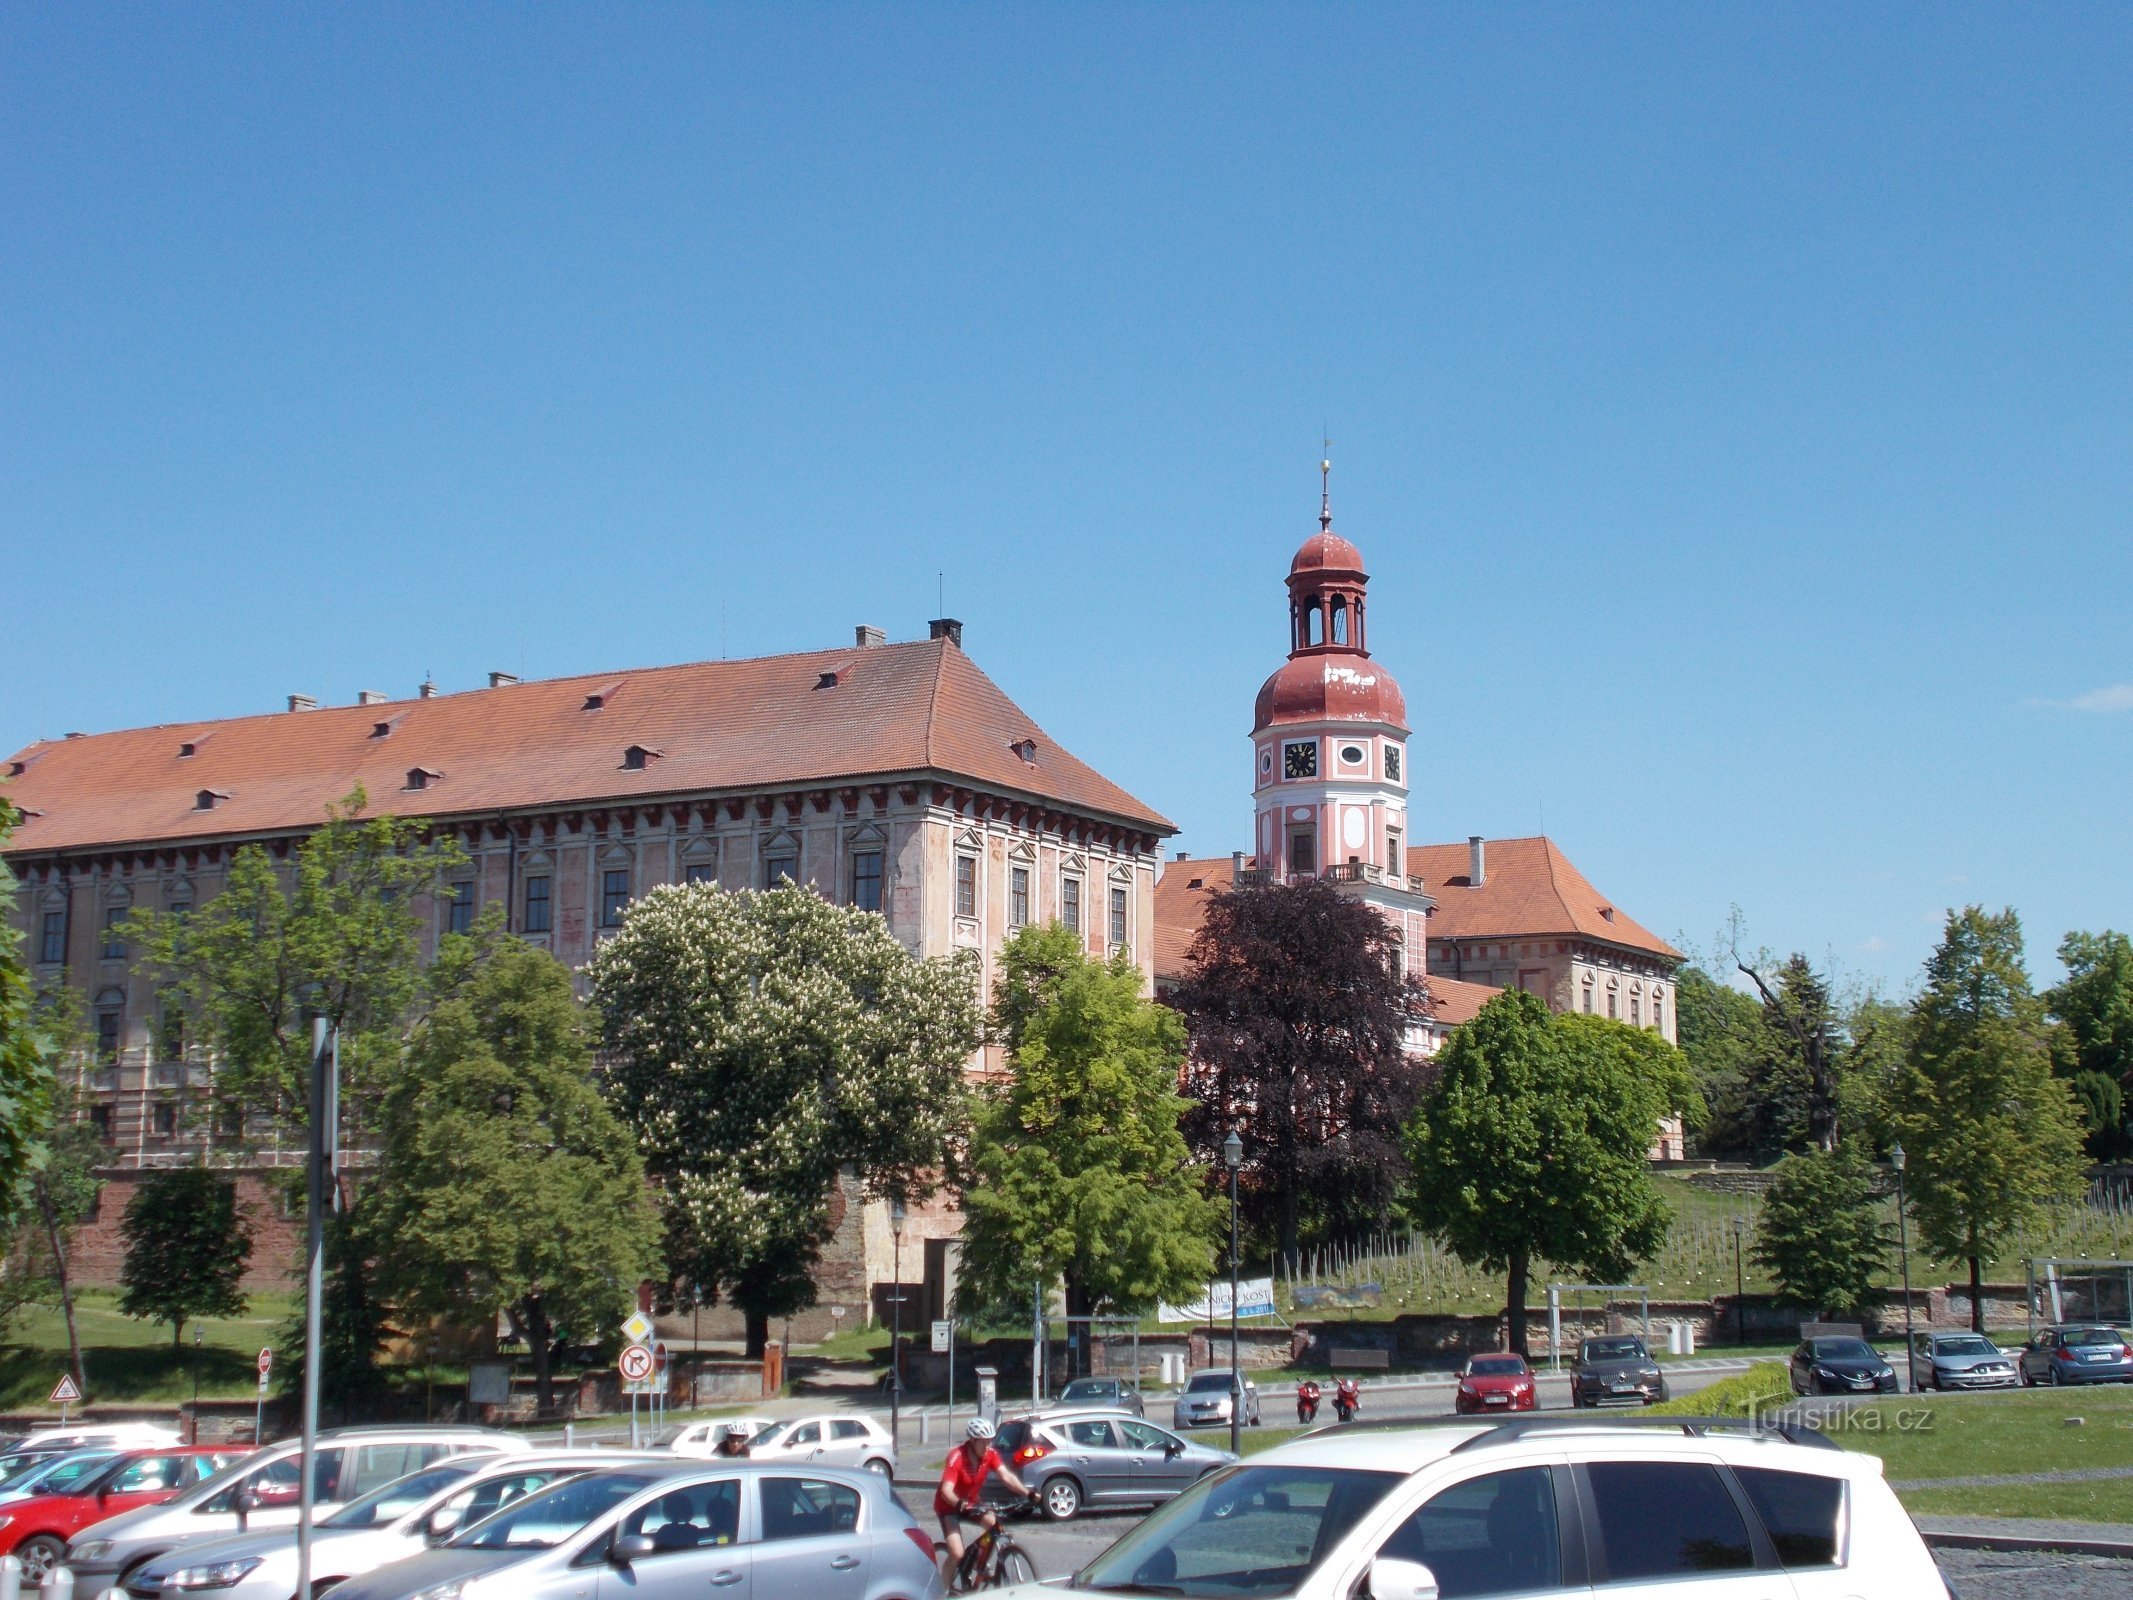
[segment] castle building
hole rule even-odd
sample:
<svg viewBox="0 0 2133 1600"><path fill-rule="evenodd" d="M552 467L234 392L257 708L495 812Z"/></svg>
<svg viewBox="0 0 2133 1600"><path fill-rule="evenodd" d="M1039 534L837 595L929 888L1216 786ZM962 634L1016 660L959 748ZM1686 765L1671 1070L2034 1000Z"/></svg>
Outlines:
<svg viewBox="0 0 2133 1600"><path fill-rule="evenodd" d="M118 925L133 907L195 907L219 892L235 849L254 843L284 861L333 804L361 785L373 812L423 817L462 846L467 864L418 909L430 943L499 905L511 931L577 967L620 925L630 902L658 884L707 881L738 890L796 880L841 903L876 911L916 956L976 951L988 992L997 948L1024 923L1057 921L1080 933L1093 955L1126 950L1151 973L1159 847L1174 825L1054 742L961 649L961 624L941 619L925 640L897 643L864 626L848 648L521 682L498 672L486 688L394 700L368 691L335 708L292 694L287 712L42 740L0 764L0 790L26 814L6 853L21 885L17 908L36 982L75 988L96 1032L91 1111L110 1151L99 1215L82 1250L89 1263L113 1262L116 1221L140 1169L197 1160L213 1132L190 1111L217 1069L132 964ZM890 1281L894 1244L880 1207L852 1208L824 1260L822 1330L833 1302L862 1317L872 1292ZM906 1267L923 1260L924 1239L958 1231L956 1213L915 1207L902 1245ZM250 1149L251 1168L301 1160L299 1151ZM272 1278L281 1264L258 1259L254 1277Z"/></svg>

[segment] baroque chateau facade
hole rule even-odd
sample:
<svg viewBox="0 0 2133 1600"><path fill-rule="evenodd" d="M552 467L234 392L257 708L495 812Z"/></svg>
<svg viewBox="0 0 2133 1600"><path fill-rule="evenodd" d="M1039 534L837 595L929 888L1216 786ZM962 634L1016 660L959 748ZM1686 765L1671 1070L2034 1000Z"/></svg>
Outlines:
<svg viewBox="0 0 2133 1600"><path fill-rule="evenodd" d="M896 643L863 626L847 648L521 682L499 672L485 688L321 706L297 694L280 713L41 740L0 764L0 788L26 815L6 854L22 885L16 909L37 983L74 988L96 1034L87 1098L109 1153L100 1205L77 1251L86 1277L116 1276L118 1219L141 1170L200 1160L211 1134L193 1108L212 1081L214 1062L172 1023L115 929L134 907L194 907L220 891L234 850L251 843L286 861L331 805L362 786L372 811L421 816L461 844L468 864L417 910L434 940L498 906L510 931L579 966L651 886L696 881L753 889L790 879L880 915L914 955L975 951L989 983L999 945L1027 922L1062 922L1097 956L1127 950L1161 992L1180 977L1206 894L1235 883L1324 876L1389 919L1411 970L1429 978L1433 1014L1415 1042L1425 1052L1502 987L1530 988L1559 1010L1592 1010L1673 1035L1673 950L1597 893L1548 839L1411 843L1407 711L1397 683L1368 653L1367 578L1357 548L1334 533L1322 505L1320 528L1290 564L1288 658L1258 692L1252 729L1254 852L1215 860L1161 859L1174 824L1058 745L964 653L959 622L936 620L927 639ZM899 1252L883 1209L848 1195L821 1268L822 1305L792 1325L802 1340L831 1331L830 1305L865 1316L902 1275L913 1285L960 1221L945 1203L913 1210ZM259 1171L298 1157L273 1146L246 1150L243 1184L260 1226L253 1281L276 1283L288 1265L286 1227ZM1672 1128L1655 1153L1681 1154ZM706 1337L732 1332L707 1316Z"/></svg>

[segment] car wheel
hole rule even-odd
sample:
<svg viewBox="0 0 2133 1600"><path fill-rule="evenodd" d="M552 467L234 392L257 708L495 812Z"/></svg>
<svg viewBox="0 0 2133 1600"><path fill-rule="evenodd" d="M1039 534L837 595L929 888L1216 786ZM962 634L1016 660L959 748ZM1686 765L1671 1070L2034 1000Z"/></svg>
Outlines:
<svg viewBox="0 0 2133 1600"><path fill-rule="evenodd" d="M893 1474L892 1466L886 1459L874 1457L865 1461L863 1465L865 1470L875 1473L885 1478L890 1478Z"/></svg>
<svg viewBox="0 0 2133 1600"><path fill-rule="evenodd" d="M1069 1475L1062 1474L1049 1479L1041 1490L1042 1505L1048 1520L1064 1522L1072 1519L1081 1508L1083 1496L1079 1482Z"/></svg>
<svg viewBox="0 0 2133 1600"><path fill-rule="evenodd" d="M2056 1364L2046 1366L2046 1385L2052 1387L2060 1387L2061 1381Z"/></svg>
<svg viewBox="0 0 2133 1600"><path fill-rule="evenodd" d="M61 1563L64 1557L64 1544L50 1535L36 1535L22 1542L14 1552L21 1563L24 1588L40 1587L48 1573Z"/></svg>

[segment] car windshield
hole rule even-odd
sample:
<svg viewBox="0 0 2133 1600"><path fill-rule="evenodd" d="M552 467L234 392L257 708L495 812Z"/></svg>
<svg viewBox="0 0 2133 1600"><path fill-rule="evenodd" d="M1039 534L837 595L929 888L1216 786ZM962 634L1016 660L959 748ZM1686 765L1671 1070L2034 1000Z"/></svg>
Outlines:
<svg viewBox="0 0 2133 1600"><path fill-rule="evenodd" d="M1588 1363L1646 1358L1647 1353L1640 1340L1633 1338L1599 1339L1584 1341L1581 1360Z"/></svg>
<svg viewBox="0 0 2133 1600"><path fill-rule="evenodd" d="M2116 1345L2122 1342L2120 1334L2116 1329L2100 1325L2069 1327L2062 1333L2062 1342L2069 1346L2091 1346Z"/></svg>
<svg viewBox="0 0 2133 1600"><path fill-rule="evenodd" d="M1187 1391L1193 1393L1216 1392L1220 1393L1229 1392L1231 1388L1231 1375L1225 1372L1199 1373L1188 1382Z"/></svg>
<svg viewBox="0 0 2133 1600"><path fill-rule="evenodd" d="M761 1448L772 1444L797 1425L793 1422L783 1422L770 1425L753 1435L750 1441L751 1448ZM715 1428L712 1435L715 1444L719 1436Z"/></svg>
<svg viewBox="0 0 2133 1600"><path fill-rule="evenodd" d="M1940 1339L1934 1353L1945 1356L1994 1356L2002 1353L1985 1338L1974 1334Z"/></svg>
<svg viewBox="0 0 2133 1600"><path fill-rule="evenodd" d="M1266 1465L1235 1468L1200 1481L1147 1519L1073 1577L1074 1587L1100 1592L1194 1596L1284 1595L1294 1591L1362 1517L1402 1480L1400 1474L1312 1467Z"/></svg>
<svg viewBox="0 0 2133 1600"><path fill-rule="evenodd" d="M11 1491L45 1494L67 1494L85 1485L92 1476L99 1474L115 1461L117 1453L110 1450L74 1453L49 1460L39 1468L8 1484Z"/></svg>
<svg viewBox="0 0 2133 1600"><path fill-rule="evenodd" d="M464 1479L487 1462L477 1457L463 1457L393 1480L347 1504L321 1521L324 1526L351 1528L377 1527L396 1519L430 1498Z"/></svg>
<svg viewBox="0 0 2133 1600"><path fill-rule="evenodd" d="M1514 1356L1477 1357L1470 1364L1470 1372L1477 1376L1514 1376L1523 1374L1526 1370L1523 1360Z"/></svg>
<svg viewBox="0 0 2133 1600"><path fill-rule="evenodd" d="M1069 1383L1061 1393L1062 1400L1090 1397L1109 1396L1117 1391L1116 1380L1080 1379Z"/></svg>
<svg viewBox="0 0 2133 1600"><path fill-rule="evenodd" d="M1818 1341L1815 1347L1815 1358L1819 1360L1870 1361L1878 1359L1873 1350L1861 1339L1835 1338Z"/></svg>
<svg viewBox="0 0 2133 1600"><path fill-rule="evenodd" d="M592 1521L659 1480L655 1473L602 1473L574 1479L531 1496L449 1542L449 1547L494 1550L548 1549L584 1529Z"/></svg>

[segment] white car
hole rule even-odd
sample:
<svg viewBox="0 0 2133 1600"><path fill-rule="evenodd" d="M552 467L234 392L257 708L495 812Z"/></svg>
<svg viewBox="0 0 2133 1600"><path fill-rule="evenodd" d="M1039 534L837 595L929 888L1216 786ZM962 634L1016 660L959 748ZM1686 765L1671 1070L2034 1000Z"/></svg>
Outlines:
<svg viewBox="0 0 2133 1600"><path fill-rule="evenodd" d="M34 1430L13 1447L15 1452L50 1451L91 1446L102 1446L117 1449L148 1449L177 1446L186 1442L177 1430L149 1423L132 1422L112 1424L52 1426Z"/></svg>
<svg viewBox="0 0 2133 1600"><path fill-rule="evenodd" d="M749 1422L756 1430L749 1449L749 1458L789 1464L803 1462L827 1466L862 1468L893 1477L898 1450L887 1430L871 1418L857 1413L832 1413L794 1419L734 1418L689 1425L667 1447L679 1456L715 1458L722 1430L735 1420Z"/></svg>
<svg viewBox="0 0 2133 1600"><path fill-rule="evenodd" d="M434 1547L451 1535L564 1478L609 1467L655 1463L664 1458L653 1452L574 1450L503 1456L460 1456L414 1472L341 1507L318 1523L313 1536L311 1571L313 1587L337 1584ZM292 1526L204 1541L175 1550L132 1573L124 1594L157 1596L209 1591L223 1600L289 1600L297 1583L296 1529Z"/></svg>
<svg viewBox="0 0 2133 1600"><path fill-rule="evenodd" d="M667 1444L666 1449L677 1455L693 1458L708 1458L714 1455L720 1438L728 1426L739 1423L749 1426L753 1433L759 1434L778 1425L776 1418L758 1417L728 1417L706 1422L692 1423L679 1430Z"/></svg>
<svg viewBox="0 0 2133 1600"><path fill-rule="evenodd" d="M1365 1433L1345 1429L1305 1436L1218 1473L1170 1501L1061 1585L1025 1585L1003 1593L1027 1600L1070 1594L1252 1595L1259 1600L1434 1600L1441 1594L1692 1596L1697 1600L1841 1600L1947 1600L1949 1589L1874 1457L1844 1452L1816 1435L1683 1421L1662 1427L1564 1417L1454 1423Z"/></svg>

